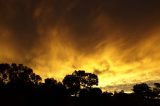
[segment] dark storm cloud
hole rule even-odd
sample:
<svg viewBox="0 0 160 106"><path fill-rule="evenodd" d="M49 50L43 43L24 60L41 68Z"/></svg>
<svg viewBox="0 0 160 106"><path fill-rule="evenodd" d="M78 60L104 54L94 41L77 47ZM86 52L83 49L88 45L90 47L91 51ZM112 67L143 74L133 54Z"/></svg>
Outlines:
<svg viewBox="0 0 160 106"><path fill-rule="evenodd" d="M32 15L35 8L35 3L27 0L28 1L20 0L0 0L0 21L2 24L0 25L1 27L5 27L10 33L11 31L10 42L13 42L12 48L16 48L19 53L19 55L25 56L24 55L30 52L30 50L33 46L38 36L36 32L36 24L32 17L34 15Z"/></svg>
<svg viewBox="0 0 160 106"><path fill-rule="evenodd" d="M150 1L152 0L120 0L122 1L117 0L113 0L113 1L108 3L110 5L105 5L104 9L106 13L106 16L107 14L117 26L117 27L122 28L124 34L123 34L126 39L129 39L135 41L135 40L139 40L145 36L147 31L153 29L158 26L159 26L160 22L159 20L160 16L159 12L160 10L160 6L159 8L160 1L156 0ZM105 2L107 3L107 1Z"/></svg>
<svg viewBox="0 0 160 106"><path fill-rule="evenodd" d="M26 52L28 53L32 48L33 50L34 45L38 45L36 40L39 40L39 34L37 30L39 26L43 29L46 29L52 27L58 26L63 28L63 25L67 26L71 30L72 34L64 36L63 37L69 39L68 43L69 42L73 42L75 46L79 52L88 53L92 53L95 49L98 44L107 39L111 39L113 37L112 34L115 31L119 30L121 34L117 35L117 39L123 39L127 43L127 47L133 44L146 37L146 33L160 25L160 13L159 15L160 9L160 1L158 0L98 0L33 0L0 0L0 22L2 27L5 27L12 32L11 38L14 43L16 48L23 54ZM97 25L100 21L100 25ZM43 37L47 37L46 35Z"/></svg>
<svg viewBox="0 0 160 106"><path fill-rule="evenodd" d="M153 29L158 26L159 26L160 22L159 20L160 16L159 12L160 10L160 6L159 8L160 1L156 0L150 1L152 0L101 0L83 1L83 0L74 7L68 14L69 14L67 18L68 18L67 23L69 19L69 23L75 32L76 34L73 35L74 41L78 42L78 46L84 45L81 47L86 51L85 47L90 50L87 51L92 51L92 48L97 44L102 41L106 38L112 38L112 33L117 30L120 30L120 34L118 38L123 39L126 41L127 45L131 45L146 37L147 37L147 32ZM109 18L110 23L105 23L104 19L102 22L104 21L104 24L108 24L109 29L104 29L106 33L102 35L101 31L99 32L100 28L102 28L102 27L95 29L92 27L94 21L99 15L106 16L106 18ZM111 31L106 31L108 30L113 30Z"/></svg>
<svg viewBox="0 0 160 106"><path fill-rule="evenodd" d="M126 0L71 0L66 2L65 0L55 0L53 1L49 0L47 1L43 1L40 6L43 6L43 8L41 16L45 19L44 23L46 26L51 25L61 25L65 24L71 29L73 33L69 36L66 37L69 37L71 41L72 40L77 47L79 51L85 52L89 52L94 51L95 48L98 44L106 39L108 39L112 38L112 34L119 29L120 33L117 38L120 39L118 38L125 40L127 44L132 46L132 45L142 39L148 36L146 33L158 26L159 26L159 22L160 14L159 15L160 8L159 6L160 2L157 0L152 1L150 0L134 0L130 1ZM98 20L104 24L101 24L107 26L107 28L103 28L103 26L97 26L96 19L102 16L104 16L104 18ZM107 18L110 22L106 22Z"/></svg>

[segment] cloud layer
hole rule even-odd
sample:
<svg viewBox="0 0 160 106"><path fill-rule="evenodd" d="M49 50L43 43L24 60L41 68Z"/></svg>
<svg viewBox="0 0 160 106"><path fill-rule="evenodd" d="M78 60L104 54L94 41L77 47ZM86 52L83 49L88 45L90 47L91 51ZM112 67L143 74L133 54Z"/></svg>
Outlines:
<svg viewBox="0 0 160 106"><path fill-rule="evenodd" d="M160 68L159 69L160 59L160 13L160 0L130 0L132 1L125 0L44 0L0 0L0 43L1 41L0 50L1 62L7 61L21 63L28 65L34 68L34 70L44 78L47 77L55 77L61 80L65 75L70 73L76 69L83 69L90 72L94 72L100 76L100 86L139 82L139 80L145 81L152 80L156 80L160 79L158 75Z"/></svg>

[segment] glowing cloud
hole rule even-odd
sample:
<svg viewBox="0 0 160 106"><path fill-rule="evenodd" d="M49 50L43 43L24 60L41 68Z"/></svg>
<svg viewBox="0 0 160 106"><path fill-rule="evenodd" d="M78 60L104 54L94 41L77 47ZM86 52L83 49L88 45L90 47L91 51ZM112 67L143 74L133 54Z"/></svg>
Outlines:
<svg viewBox="0 0 160 106"><path fill-rule="evenodd" d="M1 41L0 50L0 62L14 62L26 64L33 68L37 74L40 74L43 78L50 77L54 77L60 80L67 74L71 73L75 70L82 69L99 75L99 86L104 87L107 85L132 84L138 82L152 80L160 80L159 74L160 54L160 17L159 13L160 9L159 5L159 1L141 0L127 1L129 0L92 0L92 3L88 0L48 0L39 0L31 1L33 0L22 1L16 0L12 1L0 0L0 23L0 43Z"/></svg>

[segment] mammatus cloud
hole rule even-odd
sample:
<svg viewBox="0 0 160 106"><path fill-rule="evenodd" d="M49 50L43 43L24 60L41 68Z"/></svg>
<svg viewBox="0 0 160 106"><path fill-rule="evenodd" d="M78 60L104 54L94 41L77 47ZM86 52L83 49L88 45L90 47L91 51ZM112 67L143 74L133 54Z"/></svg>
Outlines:
<svg viewBox="0 0 160 106"><path fill-rule="evenodd" d="M40 74L43 78L50 77L54 77L60 80L67 74L72 73L74 70L81 69L98 74L100 80L99 84L103 87L107 85L130 84L141 81L156 80L160 79L159 75L160 53L160 15L159 13L160 9L158 0L134 0L130 1L126 0L84 0L35 0L0 0L0 43L1 41L0 50L1 62L8 61L26 64L33 68L37 74Z"/></svg>

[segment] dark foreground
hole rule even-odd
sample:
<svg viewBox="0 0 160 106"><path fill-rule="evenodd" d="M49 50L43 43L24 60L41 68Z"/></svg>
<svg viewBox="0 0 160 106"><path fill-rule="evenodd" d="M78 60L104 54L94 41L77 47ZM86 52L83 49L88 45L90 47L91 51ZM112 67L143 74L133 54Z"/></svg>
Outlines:
<svg viewBox="0 0 160 106"><path fill-rule="evenodd" d="M98 76L94 74L90 73L86 73L84 70L75 71L70 75L66 75L62 82L58 82L53 78L47 78L43 83L40 76L35 74L32 69L22 65L22 64L16 65L18 64L0 64L0 106L55 106L160 106L160 85L159 83L155 83L155 87L151 88L147 84L143 83L141 84L137 84L133 86L133 93L129 94L124 93L123 91L116 93L102 92L101 88L96 88L92 86L98 85Z"/></svg>
<svg viewBox="0 0 160 106"><path fill-rule="evenodd" d="M1 99L0 102L1 106L33 106L31 105L38 106L160 106L160 100L156 99L144 99L143 97L133 94L119 94L112 96L108 96L107 94L103 94L98 96L73 97L54 96L50 96L43 94L42 95L36 94L32 95L32 96L29 94L23 95L25 94L17 94L17 93L15 94L1 95Z"/></svg>

